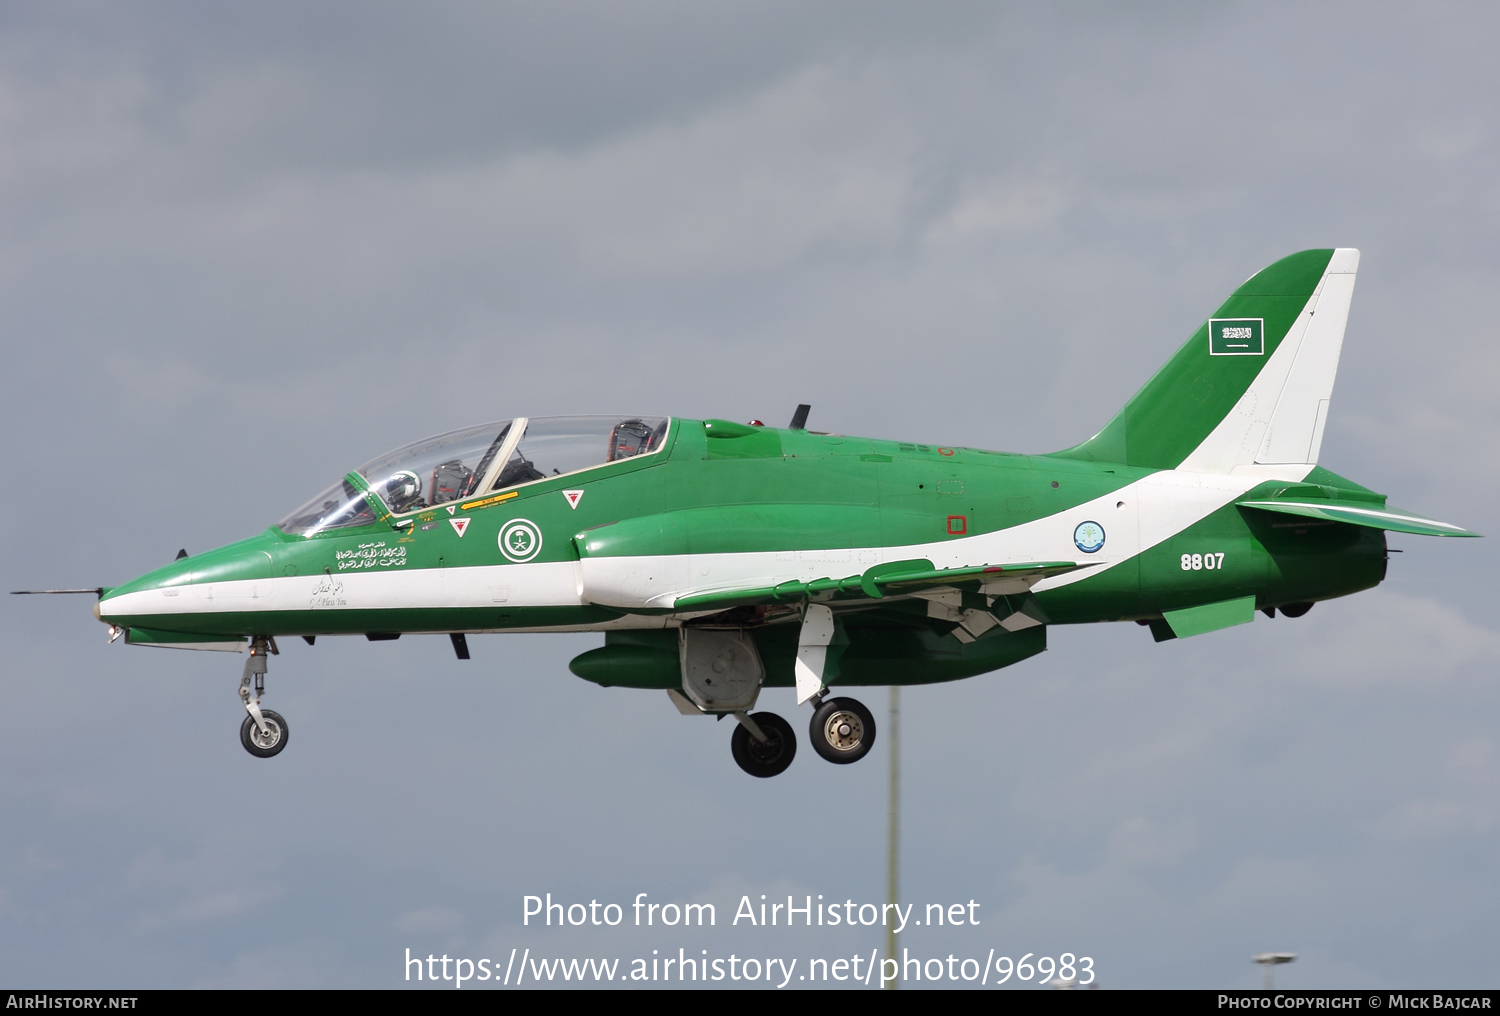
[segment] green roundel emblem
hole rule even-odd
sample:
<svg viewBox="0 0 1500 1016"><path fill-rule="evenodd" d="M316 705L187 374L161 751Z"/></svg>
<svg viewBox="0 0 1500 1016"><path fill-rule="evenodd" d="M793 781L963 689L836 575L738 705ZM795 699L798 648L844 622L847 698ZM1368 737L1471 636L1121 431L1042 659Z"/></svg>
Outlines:
<svg viewBox="0 0 1500 1016"><path fill-rule="evenodd" d="M498 540L499 548L506 558L517 563L529 561L539 553L542 545L542 536L535 524L526 519L514 519L504 525L501 529Z"/></svg>
<svg viewBox="0 0 1500 1016"><path fill-rule="evenodd" d="M1074 533L1075 545L1085 553L1094 553L1100 550L1105 542L1105 531L1099 523L1092 521L1086 521L1077 526Z"/></svg>

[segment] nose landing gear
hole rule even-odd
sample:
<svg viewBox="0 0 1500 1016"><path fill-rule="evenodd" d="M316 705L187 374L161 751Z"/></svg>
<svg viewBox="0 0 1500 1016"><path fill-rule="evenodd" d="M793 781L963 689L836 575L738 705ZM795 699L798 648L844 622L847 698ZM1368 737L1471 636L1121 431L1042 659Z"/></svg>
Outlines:
<svg viewBox="0 0 1500 1016"><path fill-rule="evenodd" d="M264 678L267 668L267 655L276 652L274 642L263 636L254 636L251 641L250 654L243 671L239 694L248 714L241 727L241 743L249 753L259 758L269 758L279 753L287 744L288 730L286 722L278 713L260 708L260 698L264 691Z"/></svg>

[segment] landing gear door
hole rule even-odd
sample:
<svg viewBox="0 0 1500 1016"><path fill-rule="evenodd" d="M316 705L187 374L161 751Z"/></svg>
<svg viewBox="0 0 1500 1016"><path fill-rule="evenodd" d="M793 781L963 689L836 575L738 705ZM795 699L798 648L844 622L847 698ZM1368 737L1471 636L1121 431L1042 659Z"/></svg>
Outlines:
<svg viewBox="0 0 1500 1016"><path fill-rule="evenodd" d="M739 629L711 629L684 626L679 631L679 641L683 691L702 711L716 713L747 711L753 707L765 675L764 666L755 643L748 633Z"/></svg>

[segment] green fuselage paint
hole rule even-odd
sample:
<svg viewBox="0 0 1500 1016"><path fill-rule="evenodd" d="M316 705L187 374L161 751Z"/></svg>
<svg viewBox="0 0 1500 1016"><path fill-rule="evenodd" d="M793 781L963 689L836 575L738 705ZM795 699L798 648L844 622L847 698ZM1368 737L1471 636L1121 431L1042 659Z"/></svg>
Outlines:
<svg viewBox="0 0 1500 1016"><path fill-rule="evenodd" d="M827 604L836 621L826 654L829 685L916 684L961 678L1003 667L1045 650L1048 625L1136 620L1162 633L1163 615L1211 620L1177 625L1189 633L1243 620L1241 607L1199 610L1215 604L1299 605L1371 588L1386 575L1385 530L1471 536L1461 529L1384 507L1384 498L1315 465L1358 252L1325 250L1293 254L1244 284L1097 436L1054 455L1023 455L710 421L612 419L608 452L593 462L538 469L547 420L476 429L479 453L406 469L398 452L346 477L325 503L340 521L322 528L283 524L244 541L172 563L102 595L97 616L146 645L193 644L261 636L600 630L607 644L574 660L574 673L604 685L680 688L679 629L686 624L748 631L764 661L765 685L790 685L809 605Z"/></svg>

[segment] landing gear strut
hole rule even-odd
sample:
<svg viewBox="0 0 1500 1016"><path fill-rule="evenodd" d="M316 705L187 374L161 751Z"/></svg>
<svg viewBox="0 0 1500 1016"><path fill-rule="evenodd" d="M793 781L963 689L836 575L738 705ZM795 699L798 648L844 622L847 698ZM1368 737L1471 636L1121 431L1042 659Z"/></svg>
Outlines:
<svg viewBox="0 0 1500 1016"><path fill-rule="evenodd" d="M274 644L265 636L254 636L251 641L250 656L244 667L239 693L248 714L241 727L241 743L249 753L257 757L268 758L277 754L285 747L288 739L288 728L285 720L278 713L260 708L260 698L264 691L264 678L267 668L267 657L274 651Z"/></svg>
<svg viewBox="0 0 1500 1016"><path fill-rule="evenodd" d="M853 698L827 698L818 703L810 723L809 736L814 750L825 760L838 764L853 763L864 757L873 746L876 734L876 726L873 716L863 704Z"/></svg>
<svg viewBox="0 0 1500 1016"><path fill-rule="evenodd" d="M731 739L731 750L736 763L747 773L760 779L778 775L786 770L792 762L796 751L795 735L789 724L778 715L770 712L760 712L753 714L733 713L738 722Z"/></svg>

